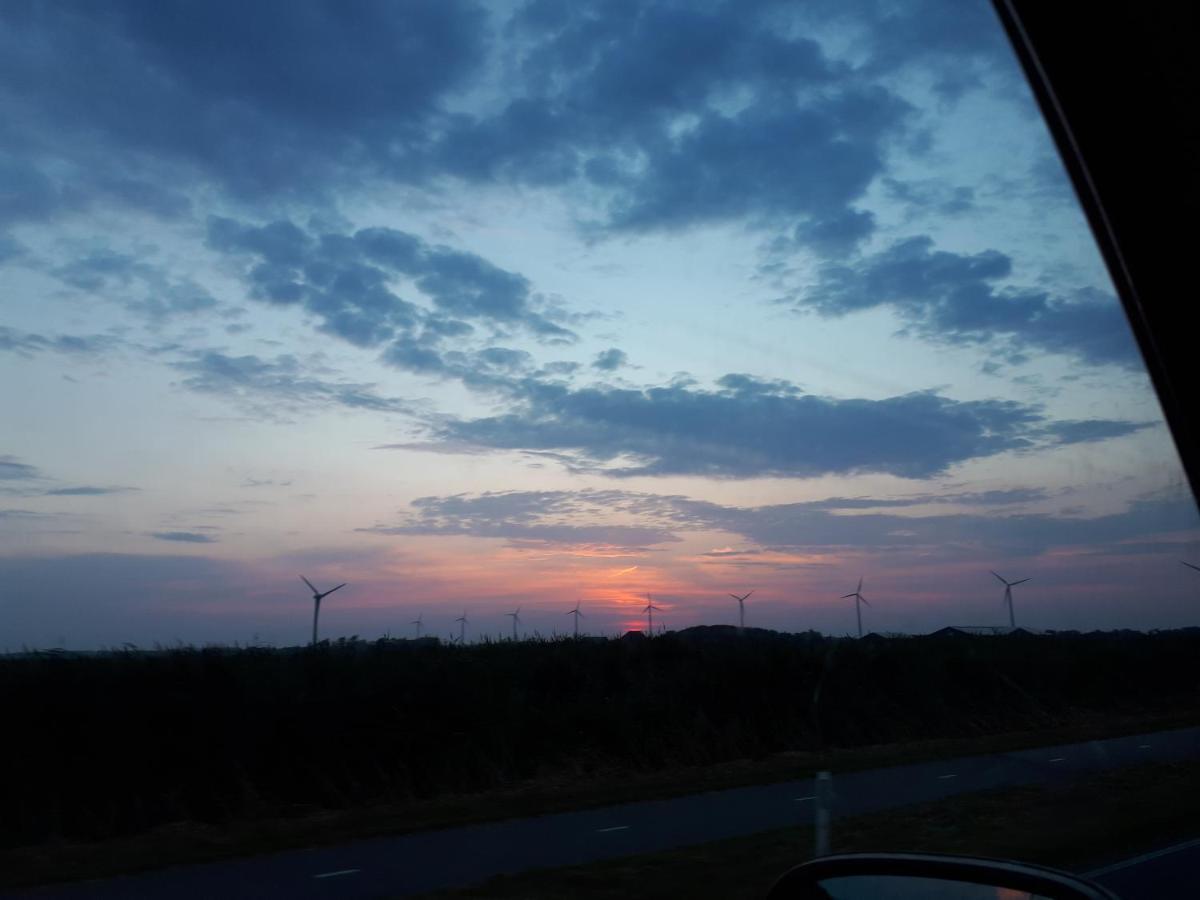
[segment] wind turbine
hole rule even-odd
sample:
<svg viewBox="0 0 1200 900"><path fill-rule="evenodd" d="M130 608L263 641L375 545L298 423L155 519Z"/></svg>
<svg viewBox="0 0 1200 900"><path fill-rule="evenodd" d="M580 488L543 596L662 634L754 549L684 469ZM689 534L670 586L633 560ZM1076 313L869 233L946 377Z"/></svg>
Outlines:
<svg viewBox="0 0 1200 900"><path fill-rule="evenodd" d="M517 631L520 620L519 616L520 606L515 611L505 614L512 618L512 639L515 643L518 639L518 635Z"/></svg>
<svg viewBox="0 0 1200 900"><path fill-rule="evenodd" d="M648 602L643 611L648 615L648 631L647 633L649 637L653 637L653 611L662 611L661 609L653 604L650 596L647 592L646 597Z"/></svg>
<svg viewBox="0 0 1200 900"><path fill-rule="evenodd" d="M1004 597L1003 602L1007 605L1010 616L1010 627L1015 629L1015 617L1013 605L1013 600L1011 587L1027 582L1030 578L1023 579L1011 582L1008 581L994 571L989 570L999 581L1005 585Z"/></svg>
<svg viewBox="0 0 1200 900"><path fill-rule="evenodd" d="M347 586L345 582L323 593L318 591L315 587L308 579L301 575L301 580L311 589L314 602L314 609L312 639L312 644L315 645L318 640L318 623L320 604L323 598L334 592L342 587Z"/></svg>
<svg viewBox="0 0 1200 900"><path fill-rule="evenodd" d="M577 600L576 607L565 614L575 616L574 623L574 628L573 637L577 639L579 635L579 619L586 616L580 611L580 601Z"/></svg>
<svg viewBox="0 0 1200 900"><path fill-rule="evenodd" d="M861 576L855 592L843 595L841 599L854 598L856 601L856 609L858 632L858 637L862 639L861 603L864 603L870 606L869 602L861 594L861 588L864 581Z"/></svg>
<svg viewBox="0 0 1200 900"><path fill-rule="evenodd" d="M746 594L741 596L730 593L730 596L739 602L739 631L743 631L745 626L744 619L744 603L746 599L754 593L753 589Z"/></svg>
<svg viewBox="0 0 1200 900"><path fill-rule="evenodd" d="M415 626L416 638L419 639L423 623L422 622L423 612L418 614L418 618L409 623Z"/></svg>
<svg viewBox="0 0 1200 900"><path fill-rule="evenodd" d="M468 622L464 608L463 614L454 620L460 625L458 640L458 644L463 644L465 639L465 628Z"/></svg>

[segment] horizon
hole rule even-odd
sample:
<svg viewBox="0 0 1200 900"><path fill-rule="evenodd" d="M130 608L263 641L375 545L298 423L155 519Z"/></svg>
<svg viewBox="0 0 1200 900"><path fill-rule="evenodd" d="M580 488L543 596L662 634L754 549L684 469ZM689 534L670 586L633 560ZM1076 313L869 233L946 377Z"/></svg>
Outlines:
<svg viewBox="0 0 1200 900"><path fill-rule="evenodd" d="M899 4L653 3L450 2L419 6L365 2L289 16L289 4L0 6L0 48L10 77L0 81L0 335L0 549L0 647L305 641L313 610L301 574L321 588L348 583L321 608L321 638L407 632L419 612L430 637L448 633L457 615L505 626L518 605L525 630L568 630L570 606L582 603L581 632L637 630L647 594L671 627L738 623L734 594L746 594L746 627L854 633L850 588L864 578L863 632L925 633L952 622L1008 622L994 570L1013 582L1017 625L1045 631L1191 628L1200 603L1200 516L1130 329L1033 98L989 3L911 0Z"/></svg>

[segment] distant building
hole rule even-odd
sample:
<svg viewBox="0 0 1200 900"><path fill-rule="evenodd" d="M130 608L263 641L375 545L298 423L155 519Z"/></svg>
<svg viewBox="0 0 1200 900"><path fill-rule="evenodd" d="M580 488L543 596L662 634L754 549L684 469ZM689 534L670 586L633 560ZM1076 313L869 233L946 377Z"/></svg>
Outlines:
<svg viewBox="0 0 1200 900"><path fill-rule="evenodd" d="M931 636L1000 636L1014 634L1038 635L1045 633L1038 630L1021 627L999 626L948 626L931 633Z"/></svg>

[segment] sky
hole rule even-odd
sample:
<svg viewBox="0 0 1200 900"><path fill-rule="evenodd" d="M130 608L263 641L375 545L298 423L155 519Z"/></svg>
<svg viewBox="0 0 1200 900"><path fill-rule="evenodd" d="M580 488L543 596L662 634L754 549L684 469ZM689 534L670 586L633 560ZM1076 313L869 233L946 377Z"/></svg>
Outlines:
<svg viewBox="0 0 1200 900"><path fill-rule="evenodd" d="M641 628L648 594L663 628L736 623L738 592L752 626L842 634L856 630L851 593L862 577L867 630L919 633L950 624L1005 624L1008 615L994 571L1014 581L1017 623L1041 629L1162 628L1196 625L1200 593L1200 522L1141 358L1046 129L989 5L981 0L754 2L229 2L224 0L0 3L0 598L0 648L305 642L312 608L301 574L323 588L349 583L322 605L322 636L395 636L451 634L465 612L468 639L508 633L519 606L521 634L566 634L577 601L588 634Z"/></svg>

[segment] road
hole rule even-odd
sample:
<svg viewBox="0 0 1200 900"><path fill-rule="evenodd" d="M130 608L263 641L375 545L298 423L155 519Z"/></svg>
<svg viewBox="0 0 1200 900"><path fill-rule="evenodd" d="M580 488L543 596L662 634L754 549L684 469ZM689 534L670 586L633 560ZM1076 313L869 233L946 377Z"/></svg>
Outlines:
<svg viewBox="0 0 1200 900"><path fill-rule="evenodd" d="M1200 838L1132 857L1084 874L1115 892L1124 900L1183 900L1200 896Z"/></svg>
<svg viewBox="0 0 1200 900"><path fill-rule="evenodd" d="M815 782L810 778L791 782L710 792L682 797L404 835L195 866L184 866L115 879L50 886L1 896L42 900L170 898L174 900L264 898L364 900L405 896L475 883L497 874L583 863L668 849L812 822ZM834 817L859 814L998 787L1062 782L1091 772L1145 762L1162 762L1200 757L1200 727L1105 740L855 772L834 776ZM1169 868L1168 858L1187 854L1183 851L1143 862ZM1115 869L1106 876L1118 880L1132 877L1128 867Z"/></svg>

